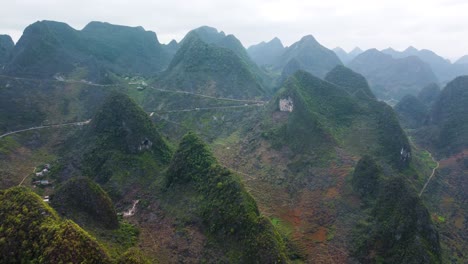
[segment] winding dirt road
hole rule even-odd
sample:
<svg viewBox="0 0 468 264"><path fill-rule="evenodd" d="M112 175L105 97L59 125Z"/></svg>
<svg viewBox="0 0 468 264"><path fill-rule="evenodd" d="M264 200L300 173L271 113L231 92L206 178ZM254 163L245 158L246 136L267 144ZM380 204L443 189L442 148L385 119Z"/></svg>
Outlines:
<svg viewBox="0 0 468 264"><path fill-rule="evenodd" d="M27 131L42 129L46 128L59 127L66 126L79 125L77 126L85 125L90 124L88 123L92 120L87 120L85 121L69 123L57 124L53 125L49 125L33 127L25 129L18 130L5 133L5 134L0 135L0 138L2 138L10 135L19 133Z"/></svg>
<svg viewBox="0 0 468 264"><path fill-rule="evenodd" d="M433 168L432 173L424 185L419 194L419 197L421 197L426 188L431 180L435 174L435 172L439 167L439 162L435 160L431 153L429 151L429 155L430 154L433 161L437 164L435 168Z"/></svg>

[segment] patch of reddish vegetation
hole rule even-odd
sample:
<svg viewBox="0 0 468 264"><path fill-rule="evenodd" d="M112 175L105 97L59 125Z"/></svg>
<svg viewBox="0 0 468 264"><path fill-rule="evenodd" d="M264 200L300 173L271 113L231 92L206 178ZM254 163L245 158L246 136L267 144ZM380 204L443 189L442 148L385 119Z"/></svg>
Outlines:
<svg viewBox="0 0 468 264"><path fill-rule="evenodd" d="M156 202L146 208L142 208L134 217L127 219L131 222L139 226L141 231L140 233L138 246L147 254L157 259L162 263L196 263L200 261L205 245L206 238L196 226L191 226L177 227L176 220L164 212Z"/></svg>
<svg viewBox="0 0 468 264"><path fill-rule="evenodd" d="M465 224L464 225L465 221L465 218L461 213L460 211L454 218L454 221L453 222L455 227L459 229L463 229Z"/></svg>
<svg viewBox="0 0 468 264"><path fill-rule="evenodd" d="M350 235L351 229L342 219L338 220L339 206L343 207L342 199L347 199L344 204L355 204L354 208L359 208L359 199L355 197L350 202L349 193L345 195L346 179L359 157L352 156L342 149L337 148L336 163L330 164L327 168L321 167L305 168L311 174L302 182L294 182L289 185L293 173L289 169L288 165L291 161L292 154L290 150L286 148L279 150L273 149L266 141L255 139L250 140L246 138L242 144L242 148L238 150L237 156L230 159L223 160L223 164L236 170L244 172L241 176L246 187L255 199L262 214L280 219L287 235L307 263L348 263L348 244L347 239ZM287 113L278 112L273 120L279 120L286 117ZM328 241L327 237L332 227L335 236L331 235ZM220 153L225 150L220 148Z"/></svg>
<svg viewBox="0 0 468 264"><path fill-rule="evenodd" d="M315 242L319 242L321 243L326 241L327 235L327 228L322 226L320 226L317 231L312 234L311 237Z"/></svg>
<svg viewBox="0 0 468 264"><path fill-rule="evenodd" d="M444 168L448 167L457 166L457 165L461 159L462 160L466 157L468 157L468 149L466 149L461 152L457 154L451 156L447 158L440 161L440 168Z"/></svg>
<svg viewBox="0 0 468 264"><path fill-rule="evenodd" d="M325 197L329 199L335 199L338 195L338 189L335 187L331 187L333 188L329 188L326 193Z"/></svg>

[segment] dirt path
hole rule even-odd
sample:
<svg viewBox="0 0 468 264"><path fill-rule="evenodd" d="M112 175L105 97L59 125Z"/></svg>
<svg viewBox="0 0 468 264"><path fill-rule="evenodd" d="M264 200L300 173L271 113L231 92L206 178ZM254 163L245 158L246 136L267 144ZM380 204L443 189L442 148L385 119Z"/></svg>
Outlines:
<svg viewBox="0 0 468 264"><path fill-rule="evenodd" d="M98 84L91 82L83 80L77 81L73 80L59 79L43 79L31 78L19 77L4 75L0 75L0 77L9 78L15 80L40 81L39 82L43 81L56 82L76 84L85 84L90 86L103 87L107 87L124 86L121 84ZM266 103L266 101L256 100L238 99L218 97L210 96L186 91L176 90L170 90L157 88L152 86L147 86L151 89L157 90L157 91L173 93L186 94L201 97L217 100L226 101L240 102L253 103Z"/></svg>
<svg viewBox="0 0 468 264"><path fill-rule="evenodd" d="M424 185L419 194L419 197L421 197L425 190L427 186L435 174L435 172L439 167L439 162L435 160L431 153L429 152L430 155L433 161L437 164L435 168L433 168L432 173Z"/></svg>
<svg viewBox="0 0 468 264"><path fill-rule="evenodd" d="M46 128L59 127L76 125L80 126L83 125L87 125L92 120L87 120L85 121L77 122L60 124L50 125L41 126L33 127L25 129L8 132L4 134L0 135L0 138L2 138L10 135L19 133L27 131L42 129Z"/></svg>
<svg viewBox="0 0 468 264"><path fill-rule="evenodd" d="M265 105L262 103L249 103L251 104L237 105L225 106L207 107L203 107L187 109L172 110L168 110L164 111L165 110L160 111L150 112L153 114L157 112L159 114L171 113L184 112L191 112L207 110L227 109L234 108L256 107L261 107Z"/></svg>
<svg viewBox="0 0 468 264"><path fill-rule="evenodd" d="M239 99L227 98L210 96L186 91L176 90L172 90L162 89L150 86L151 89L163 92L175 93L192 95L195 96L207 98L216 100L225 101L241 102L252 103L260 103L264 104L268 102L267 101L255 100Z"/></svg>
<svg viewBox="0 0 468 264"><path fill-rule="evenodd" d="M123 217L127 217L132 216L136 213L136 206L139 202L139 200L134 200L133 203L132 208L131 208L127 211L123 212Z"/></svg>
<svg viewBox="0 0 468 264"><path fill-rule="evenodd" d="M27 174L18 185L19 186L21 186L26 179L30 174ZM36 170L36 167L34 167L32 172L33 174Z"/></svg>

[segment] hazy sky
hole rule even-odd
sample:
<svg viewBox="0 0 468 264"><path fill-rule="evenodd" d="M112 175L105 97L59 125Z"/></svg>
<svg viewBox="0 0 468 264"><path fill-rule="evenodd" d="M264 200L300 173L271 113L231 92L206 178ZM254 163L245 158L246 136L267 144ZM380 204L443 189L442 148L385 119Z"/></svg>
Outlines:
<svg viewBox="0 0 468 264"><path fill-rule="evenodd" d="M234 35L241 40L246 47L264 40L269 40L276 36L280 38L286 46L298 40L304 35L311 34L321 43L330 48L340 46L348 51L356 46L366 49L374 47L380 49L391 46L400 51L411 45L419 49L430 49L447 58L455 59L468 53L468 0L292 0L194 0L190 1L174 0L78 0L1 0L0 34L10 34L16 42L26 26L38 20L53 20L65 22L77 29L81 29L90 21L104 21L109 23L143 27L156 32L160 41L166 43L173 39L180 40L189 30L204 25L212 26Z"/></svg>

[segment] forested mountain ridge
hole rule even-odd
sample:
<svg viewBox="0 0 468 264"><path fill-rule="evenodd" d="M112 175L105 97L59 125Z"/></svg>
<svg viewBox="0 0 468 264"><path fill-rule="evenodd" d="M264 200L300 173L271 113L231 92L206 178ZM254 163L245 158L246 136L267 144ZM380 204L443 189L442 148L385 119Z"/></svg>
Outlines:
<svg viewBox="0 0 468 264"><path fill-rule="evenodd" d="M152 76L164 69L170 61L170 56L159 42L154 32L146 31L141 27L133 27L120 26L99 22L91 22L81 30L76 30L64 23L49 21L39 21L27 27L22 36L12 51L2 72L6 74L28 77L47 78L59 77L100 82L109 82L109 74L126 75L135 75Z"/></svg>
<svg viewBox="0 0 468 264"><path fill-rule="evenodd" d="M466 76L456 78L441 91L429 66L417 57L396 59L381 52L353 50L347 56L357 56L350 65L367 69L366 74L344 66L336 54L319 43L310 34L286 48L278 38L245 49L236 37L206 26L192 30L179 42L160 44L155 34L140 27L117 26L100 22L91 22L83 30L76 30L63 23L42 20L30 26L24 36L9 53L6 67L0 74L0 204L7 206L8 231L28 212L43 212L52 219L47 224L26 220L20 230L34 230L38 223L43 228L33 234L67 236L59 253L72 251L67 243L75 243L80 253L82 243L92 248L80 257L69 253L63 261L83 261L89 257L100 263L199 263L374 263L439 263L464 259L466 232L462 229L467 210L464 204L466 141ZM20 261L18 255L26 256L24 261L37 261L55 245L11 230L4 234L15 249L10 261ZM402 99L393 109L381 99ZM36 195L32 204L22 199L26 192Z"/></svg>

